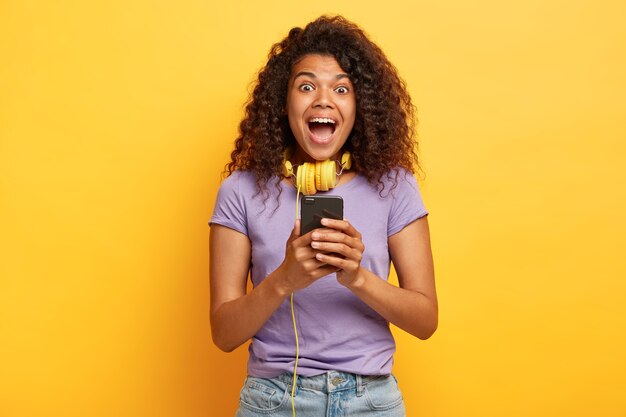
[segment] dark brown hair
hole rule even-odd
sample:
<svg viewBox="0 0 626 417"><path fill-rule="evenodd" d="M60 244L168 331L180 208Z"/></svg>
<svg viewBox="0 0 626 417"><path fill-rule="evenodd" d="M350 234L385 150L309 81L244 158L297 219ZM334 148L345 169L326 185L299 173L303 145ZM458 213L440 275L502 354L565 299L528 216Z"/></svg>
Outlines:
<svg viewBox="0 0 626 417"><path fill-rule="evenodd" d="M285 150L295 145L295 139L290 128L285 110L289 80L293 65L308 54L320 54L334 57L340 66L349 76L354 87L356 98L356 117L353 129L346 142L345 148L352 152L353 170L366 177L370 183L378 183L383 188L382 175L394 173L397 167L412 172L419 168L414 135L415 116L410 97L394 66L389 62L380 48L374 44L358 26L340 16L323 16L308 24L304 29L295 27L290 30L288 36L271 48L266 66L260 70L257 82L245 108L245 116L240 125L231 160L226 166L228 176L236 170L250 170L255 174L257 186L267 197L267 183L273 178L282 179L282 166ZM276 185L280 192L279 181Z"/></svg>

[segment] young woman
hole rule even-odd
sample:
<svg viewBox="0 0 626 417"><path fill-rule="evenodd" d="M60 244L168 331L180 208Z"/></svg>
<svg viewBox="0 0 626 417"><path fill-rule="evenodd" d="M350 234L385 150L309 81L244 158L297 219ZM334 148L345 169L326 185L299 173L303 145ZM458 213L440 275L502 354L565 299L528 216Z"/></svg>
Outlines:
<svg viewBox="0 0 626 417"><path fill-rule="evenodd" d="M212 337L217 347L230 352L250 339L248 373L242 392L237 416L271 415L276 416L405 416L403 399L391 370L395 345L389 326L390 322L421 339L429 338L437 328L438 313L427 214L413 173L419 167L415 149L413 105L394 67L358 26L340 17L321 17L302 28L293 28L286 38L272 47L267 64L260 72L227 167L228 176L222 183L211 220L210 259ZM344 220L322 219L323 227L302 235L296 209L301 194L340 195L344 202ZM387 283L391 261L395 265L400 287ZM249 274L254 289L245 292Z"/></svg>

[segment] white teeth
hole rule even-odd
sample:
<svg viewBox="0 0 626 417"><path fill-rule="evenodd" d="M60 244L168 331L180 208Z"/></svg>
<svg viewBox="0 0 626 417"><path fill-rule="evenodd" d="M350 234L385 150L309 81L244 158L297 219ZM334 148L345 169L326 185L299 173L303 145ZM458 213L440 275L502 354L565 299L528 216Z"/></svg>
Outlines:
<svg viewBox="0 0 626 417"><path fill-rule="evenodd" d="M315 117L317 118L313 118L308 122L322 123L326 123L335 124L335 121L329 118L325 118Z"/></svg>

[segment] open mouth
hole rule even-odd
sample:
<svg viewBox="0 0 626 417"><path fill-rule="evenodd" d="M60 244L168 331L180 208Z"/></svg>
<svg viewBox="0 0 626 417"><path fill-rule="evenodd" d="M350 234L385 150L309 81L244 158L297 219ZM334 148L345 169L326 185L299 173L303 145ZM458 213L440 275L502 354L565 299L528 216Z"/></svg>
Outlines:
<svg viewBox="0 0 626 417"><path fill-rule="evenodd" d="M330 118L318 117L313 117L308 122L308 126L309 130L312 135L312 139L318 141L326 141L331 138L336 128L336 121Z"/></svg>

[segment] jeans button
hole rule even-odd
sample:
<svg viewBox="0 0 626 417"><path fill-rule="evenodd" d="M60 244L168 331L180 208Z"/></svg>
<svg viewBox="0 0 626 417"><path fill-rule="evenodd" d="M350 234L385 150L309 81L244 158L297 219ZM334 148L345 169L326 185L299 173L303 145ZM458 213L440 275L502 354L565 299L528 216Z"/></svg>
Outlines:
<svg viewBox="0 0 626 417"><path fill-rule="evenodd" d="M334 386L336 386L345 381L344 379L337 377L336 377L332 379L331 382Z"/></svg>

